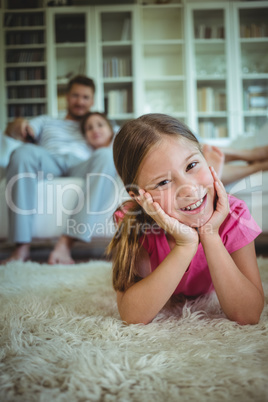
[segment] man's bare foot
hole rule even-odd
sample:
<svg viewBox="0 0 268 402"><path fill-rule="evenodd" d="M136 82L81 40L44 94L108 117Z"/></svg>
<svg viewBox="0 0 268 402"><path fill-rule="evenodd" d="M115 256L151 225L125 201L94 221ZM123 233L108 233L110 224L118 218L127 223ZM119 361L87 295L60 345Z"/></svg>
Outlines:
<svg viewBox="0 0 268 402"><path fill-rule="evenodd" d="M16 245L16 248L8 258L0 262L0 265L4 265L12 261L20 261L24 262L28 260L30 256L30 244L26 243L28 244L22 244Z"/></svg>
<svg viewBox="0 0 268 402"><path fill-rule="evenodd" d="M218 148L217 147L206 144L205 143L202 147L202 151L205 158L208 164L208 165L213 167L217 173L220 179L221 177L225 159L224 156L223 152Z"/></svg>
<svg viewBox="0 0 268 402"><path fill-rule="evenodd" d="M70 265L75 263L71 256L71 247L73 243L73 239L67 236L64 235L60 237L60 238L55 246L53 250L50 254L48 260L48 264L55 265L55 264L59 264Z"/></svg>

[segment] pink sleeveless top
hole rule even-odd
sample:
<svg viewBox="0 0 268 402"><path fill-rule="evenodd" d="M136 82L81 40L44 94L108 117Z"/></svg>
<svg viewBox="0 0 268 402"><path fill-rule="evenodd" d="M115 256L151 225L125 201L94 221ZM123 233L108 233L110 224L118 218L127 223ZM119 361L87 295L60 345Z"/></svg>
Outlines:
<svg viewBox="0 0 268 402"><path fill-rule="evenodd" d="M244 201L239 200L234 197L229 195L230 212L221 226L219 230L220 236L229 254L243 247L253 241L261 232L261 230L252 217ZM186 271L173 294L178 294L182 293L186 296L198 296L209 292L214 289L203 248L200 242L197 251L191 262L187 271ZM149 254L151 266L151 272L155 270L159 265L171 251L164 230L160 229L157 234L153 233L146 234L142 244ZM115 215L116 219L120 219L125 214L121 211L117 211Z"/></svg>

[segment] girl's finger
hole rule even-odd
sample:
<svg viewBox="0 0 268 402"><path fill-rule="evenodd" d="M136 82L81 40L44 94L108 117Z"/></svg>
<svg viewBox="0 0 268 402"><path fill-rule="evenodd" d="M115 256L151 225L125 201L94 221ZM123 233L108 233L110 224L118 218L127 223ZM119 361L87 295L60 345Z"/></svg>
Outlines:
<svg viewBox="0 0 268 402"><path fill-rule="evenodd" d="M139 190L140 197L139 195L137 198L137 200L146 212L147 213L155 219L156 211L154 207L153 208L154 201L150 193L147 192L143 190Z"/></svg>
<svg viewBox="0 0 268 402"><path fill-rule="evenodd" d="M218 184L219 187L225 191L225 188L222 182L219 178L216 172L213 167L210 167L211 172L214 179L214 182Z"/></svg>
<svg viewBox="0 0 268 402"><path fill-rule="evenodd" d="M213 167L211 166L210 165L210 170L215 181L218 180L219 182L219 179L217 173Z"/></svg>

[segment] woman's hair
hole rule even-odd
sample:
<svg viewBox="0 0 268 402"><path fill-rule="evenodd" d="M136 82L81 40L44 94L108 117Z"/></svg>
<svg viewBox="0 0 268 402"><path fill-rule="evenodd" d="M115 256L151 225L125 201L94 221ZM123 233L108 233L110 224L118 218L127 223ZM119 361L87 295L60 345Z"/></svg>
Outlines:
<svg viewBox="0 0 268 402"><path fill-rule="evenodd" d="M107 117L104 113L99 112L95 111L97 112L87 112L83 117L80 124L81 131L83 135L85 135L86 127L86 123L89 117L96 115L104 119L108 125L111 131L111 139L113 138L114 134L113 128L110 122Z"/></svg>
<svg viewBox="0 0 268 402"><path fill-rule="evenodd" d="M113 148L115 167L124 184L127 191L132 191L138 195L138 188L137 181L140 171L140 167L142 162L148 153L154 146L159 145L165 136L181 137L194 142L201 152L200 144L194 135L187 126L175 118L164 114L147 114L126 123L121 129L115 138ZM134 283L140 279L136 268L136 258L144 237L145 232L144 228L152 227L154 222L152 218L144 212L143 208L134 200L125 203L117 209L124 212L116 233L108 248L108 253L113 254L113 285L115 290L124 291Z"/></svg>

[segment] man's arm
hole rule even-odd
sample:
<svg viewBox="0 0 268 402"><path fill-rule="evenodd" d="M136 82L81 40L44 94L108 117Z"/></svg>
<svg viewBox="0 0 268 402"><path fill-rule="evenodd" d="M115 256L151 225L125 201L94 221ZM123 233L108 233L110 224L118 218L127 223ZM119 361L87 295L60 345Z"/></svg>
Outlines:
<svg viewBox="0 0 268 402"><path fill-rule="evenodd" d="M14 121L9 123L6 128L5 133L6 135L16 139L19 140L26 141L28 142L33 141L34 137L34 132L30 125L29 124L28 120L27 120L23 118L16 118Z"/></svg>

